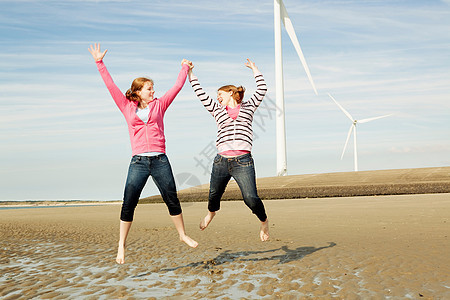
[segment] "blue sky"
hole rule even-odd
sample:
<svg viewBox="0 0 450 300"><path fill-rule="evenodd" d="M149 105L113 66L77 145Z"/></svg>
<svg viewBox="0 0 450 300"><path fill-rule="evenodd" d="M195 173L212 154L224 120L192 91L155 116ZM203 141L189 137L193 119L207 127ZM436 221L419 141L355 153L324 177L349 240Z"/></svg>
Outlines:
<svg viewBox="0 0 450 300"><path fill-rule="evenodd" d="M273 1L248 0L226 1L26 1L0 1L0 177L0 200L49 199L121 200L131 152L128 132L123 118L107 91L87 50L91 43L100 42L108 52L104 61L117 84L124 92L135 77L148 76L155 80L156 97L161 95L174 84L182 58L193 60L199 81L213 97L218 86L226 84L243 84L251 94L255 87L250 69L244 66L247 56L253 60L265 76L269 90L263 106L256 117L253 153L258 177L275 176L276 170L274 103L275 99ZM326 94L330 93L357 119L389 114L394 116L359 125L358 130L358 158L360 170L450 166L450 1L350 1L285 0L286 5L319 93L315 95L287 34L283 31L283 42L288 168L289 175L353 171L353 145L351 141L342 161L340 157L350 122ZM180 188L209 181L209 175L202 165L209 167L214 153L210 148L215 139L216 129L214 121L197 99L187 83L165 115L165 129L168 154ZM142 196L158 194L154 184L150 180Z"/></svg>

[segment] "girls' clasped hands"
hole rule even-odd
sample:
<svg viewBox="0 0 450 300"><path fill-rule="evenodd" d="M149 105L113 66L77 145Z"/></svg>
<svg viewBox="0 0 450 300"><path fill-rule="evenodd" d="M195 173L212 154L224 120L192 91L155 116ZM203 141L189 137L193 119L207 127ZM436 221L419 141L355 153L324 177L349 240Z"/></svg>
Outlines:
<svg viewBox="0 0 450 300"><path fill-rule="evenodd" d="M125 94L121 92L112 79L103 61L108 50L101 51L100 44L92 44L88 49L96 63L99 72L114 101L124 116L129 129L132 152L124 193L120 217L120 227L118 249L116 262L122 265L125 261L126 240L134 217L134 212L145 184L151 175L167 207L172 220L178 232L180 240L194 249L199 244L186 234L180 202L177 196L175 181L169 160L166 154L163 118L167 109L182 88L188 76L194 92L210 114L214 117L218 130L216 145L218 153L214 159L211 173L207 215L201 221L199 226L201 230L206 229L220 208L220 200L230 179L234 178L240 187L245 203L261 222L259 235L262 242L269 239L268 221L264 206L257 193L254 162L251 154L253 137L252 122L254 113L268 90L264 79L254 62L248 59L245 65L253 71L257 89L247 101L243 101L245 90L242 86L227 85L219 88L217 92L217 103L201 87L197 77L193 73L194 64L185 58L181 62L181 69L174 85L162 97L154 98L153 79L140 77L133 80L130 88Z"/></svg>

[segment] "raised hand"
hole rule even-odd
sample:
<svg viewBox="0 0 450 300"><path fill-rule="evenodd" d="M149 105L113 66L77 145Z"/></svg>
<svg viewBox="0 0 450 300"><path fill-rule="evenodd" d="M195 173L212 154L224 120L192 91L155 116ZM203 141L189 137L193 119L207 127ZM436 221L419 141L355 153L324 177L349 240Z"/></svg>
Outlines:
<svg viewBox="0 0 450 300"><path fill-rule="evenodd" d="M100 47L100 43L95 43L94 45L90 45L90 49L89 47L88 50L91 54L96 62L102 60L106 54L107 50L106 50L103 52L101 52Z"/></svg>
<svg viewBox="0 0 450 300"><path fill-rule="evenodd" d="M245 67L246 66L251 69L254 70L252 69L257 68L254 62L253 62L249 59L247 57L247 62L245 63Z"/></svg>
<svg viewBox="0 0 450 300"><path fill-rule="evenodd" d="M186 61L185 63L189 66L188 74L189 78L189 80L191 80L194 74L193 75L193 70L194 66L192 62L187 60ZM183 65L183 62L182 63Z"/></svg>
<svg viewBox="0 0 450 300"><path fill-rule="evenodd" d="M245 66L253 70L254 73L259 72L259 71L254 62L253 62L249 59L247 57L247 63L246 61Z"/></svg>
<svg viewBox="0 0 450 300"><path fill-rule="evenodd" d="M193 63L190 61L186 59L183 59L181 63L181 65L185 64L188 65L190 70L193 68Z"/></svg>

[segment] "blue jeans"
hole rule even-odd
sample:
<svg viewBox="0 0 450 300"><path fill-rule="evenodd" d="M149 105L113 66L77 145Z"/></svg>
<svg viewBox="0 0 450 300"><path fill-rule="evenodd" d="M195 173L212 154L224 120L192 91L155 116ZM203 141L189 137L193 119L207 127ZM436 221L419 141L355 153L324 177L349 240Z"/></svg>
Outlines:
<svg viewBox="0 0 450 300"><path fill-rule="evenodd" d="M213 212L220 210L220 200L231 177L233 177L237 183L241 191L245 203L252 211L256 215L260 221L264 222L267 218L264 206L261 200L257 194L254 163L253 159L250 153L231 158L224 157L219 154L215 157L212 169L208 203L208 211Z"/></svg>
<svg viewBox="0 0 450 300"><path fill-rule="evenodd" d="M142 191L149 177L152 176L152 178L158 188L163 199L168 208L170 215L179 215L182 211L180 203L177 194L175 182L170 164L168 158L165 154L160 154L162 155L148 157L136 155L132 157L129 167L125 189L120 220L129 222L133 221L134 212L139 200Z"/></svg>

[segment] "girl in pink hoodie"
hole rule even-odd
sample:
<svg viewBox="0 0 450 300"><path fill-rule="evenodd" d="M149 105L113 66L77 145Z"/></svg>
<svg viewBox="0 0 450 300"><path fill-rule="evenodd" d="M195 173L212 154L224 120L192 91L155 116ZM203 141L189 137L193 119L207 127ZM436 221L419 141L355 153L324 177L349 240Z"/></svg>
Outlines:
<svg viewBox="0 0 450 300"><path fill-rule="evenodd" d="M179 234L180 240L193 248L197 247L198 243L186 235L184 225L180 203L177 195L175 183L171 167L168 158L165 153L165 142L163 118L166 110L184 85L189 67L190 61L183 59L181 63L182 67L174 86L160 98L154 98L153 80L141 77L134 80L125 95L118 88L113 81L103 62L107 50L101 52L99 44L94 44L88 49L93 57L103 80L117 106L124 116L128 126L132 150L132 157L128 172L120 218L120 235L116 263L124 264L126 241L133 220L134 212L139 200L140 195L150 175L158 188L164 201L167 206L173 222Z"/></svg>

